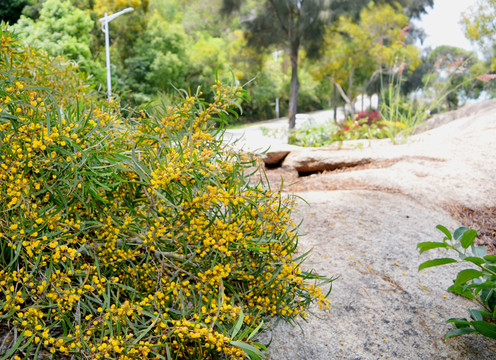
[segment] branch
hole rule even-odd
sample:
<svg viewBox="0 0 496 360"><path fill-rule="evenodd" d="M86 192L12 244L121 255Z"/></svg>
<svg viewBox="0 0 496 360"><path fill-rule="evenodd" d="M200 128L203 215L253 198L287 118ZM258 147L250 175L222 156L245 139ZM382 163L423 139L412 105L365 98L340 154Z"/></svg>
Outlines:
<svg viewBox="0 0 496 360"><path fill-rule="evenodd" d="M172 258L178 260L184 261L185 260L185 256L178 254L170 252L164 252L156 250L153 252L156 257L168 258Z"/></svg>
<svg viewBox="0 0 496 360"><path fill-rule="evenodd" d="M278 12L273 0L269 0L270 3L272 7L281 26L286 33L288 33L288 29L284 26L284 24L281 19L280 16L279 12Z"/></svg>
<svg viewBox="0 0 496 360"><path fill-rule="evenodd" d="M335 84L342 97L346 102L347 103L351 105L351 101L350 100L339 83L333 78L331 76L331 81Z"/></svg>

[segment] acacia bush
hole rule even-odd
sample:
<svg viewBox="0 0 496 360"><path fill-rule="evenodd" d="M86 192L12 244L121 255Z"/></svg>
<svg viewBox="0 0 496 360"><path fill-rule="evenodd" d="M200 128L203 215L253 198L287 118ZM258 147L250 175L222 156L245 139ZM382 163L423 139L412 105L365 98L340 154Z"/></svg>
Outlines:
<svg viewBox="0 0 496 360"><path fill-rule="evenodd" d="M236 86L214 85L215 99L210 104L202 101L201 94L186 96L180 106L166 108L156 117L140 111L124 116L117 103L99 99L70 62L20 45L15 34L2 27L0 34L0 312L1 359L33 359L45 357L87 359L237 359L263 357L265 347L253 341L264 321L274 317L293 322L306 315L310 304L315 301L322 307L329 308L327 297L318 285L333 281L300 268L305 256L296 256L298 233L290 213L295 200L250 182L244 177L254 162L227 148L213 124L226 119L246 94Z"/></svg>

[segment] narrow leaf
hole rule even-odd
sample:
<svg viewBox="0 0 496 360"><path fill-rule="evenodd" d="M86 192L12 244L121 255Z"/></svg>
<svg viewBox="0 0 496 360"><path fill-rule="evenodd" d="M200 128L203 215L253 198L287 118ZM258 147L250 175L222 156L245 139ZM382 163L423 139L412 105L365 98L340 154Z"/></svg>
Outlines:
<svg viewBox="0 0 496 360"><path fill-rule="evenodd" d="M466 334L473 333L475 332L475 330L469 327L465 327L467 328L462 328L454 329L450 331L444 335L444 339L448 339L449 338Z"/></svg>
<svg viewBox="0 0 496 360"><path fill-rule="evenodd" d="M243 324L244 316L243 312L241 310L241 312L231 334L231 338L234 339L236 338L236 336L241 328Z"/></svg>
<svg viewBox="0 0 496 360"><path fill-rule="evenodd" d="M421 254L426 251L429 250L436 248L447 248L447 244L439 242L422 242L417 245L417 248L420 249L420 254Z"/></svg>
<svg viewBox="0 0 496 360"><path fill-rule="evenodd" d="M235 346L239 348L245 352L250 358L255 360L264 359L265 355L259 350L253 346L242 342L234 341L230 341L230 344Z"/></svg>
<svg viewBox="0 0 496 360"><path fill-rule="evenodd" d="M418 271L422 270L426 268L443 265L451 263L455 263L458 261L457 260L450 258L438 258L440 259L429 260L419 265Z"/></svg>

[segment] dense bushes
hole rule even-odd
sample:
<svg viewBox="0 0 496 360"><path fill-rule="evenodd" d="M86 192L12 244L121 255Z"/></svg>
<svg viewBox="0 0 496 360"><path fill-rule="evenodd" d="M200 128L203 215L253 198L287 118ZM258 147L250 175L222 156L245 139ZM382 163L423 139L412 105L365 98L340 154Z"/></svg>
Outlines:
<svg viewBox="0 0 496 360"><path fill-rule="evenodd" d="M246 181L244 174L254 163L225 147L220 134L213 133L212 124L229 116L230 109L243 99L244 92L237 87L214 85L215 100L209 104L201 101L201 94L186 97L180 106L164 109L162 116L152 117L142 111L124 118L116 104L99 100L69 63L20 46L12 33L2 28L0 35L0 327L7 330L6 357L34 359L39 354L53 353L55 357L104 358L210 359L258 357L263 346L252 342L258 326L266 319L275 316L291 321L304 316L309 305L314 301L327 308L328 301L320 288L307 280L326 280L301 269L302 257L295 256L298 235L289 215L295 201Z"/></svg>

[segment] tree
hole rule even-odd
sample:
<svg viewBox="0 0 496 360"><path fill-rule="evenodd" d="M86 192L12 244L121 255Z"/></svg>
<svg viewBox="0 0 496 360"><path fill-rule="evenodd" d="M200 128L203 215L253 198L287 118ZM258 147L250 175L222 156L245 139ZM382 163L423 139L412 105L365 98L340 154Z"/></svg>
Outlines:
<svg viewBox="0 0 496 360"><path fill-rule="evenodd" d="M7 1L0 1L0 20L12 24L16 22L20 18L23 8L28 4L28 0L11 0Z"/></svg>
<svg viewBox="0 0 496 360"><path fill-rule="evenodd" d="M298 68L299 54L301 46L305 48L309 57L318 54L319 46L324 34L324 26L329 18L346 6L346 2L342 0L331 1L317 0L268 0L254 8L256 15L250 20L245 21L246 30L249 35L247 36L249 45L265 49L275 46L283 46L288 52L291 68L291 80L289 102L289 129L295 128L295 119L297 111L297 105L298 93L300 85L298 77ZM223 13L230 13L240 8L244 0L223 0Z"/></svg>
<svg viewBox="0 0 496 360"><path fill-rule="evenodd" d="M60 55L64 55L78 63L85 72L93 74L102 72L102 66L92 60L91 43L92 39L91 34L94 24L90 16L87 12L74 7L69 0L64 1L52 0L47 0L42 6L40 13L40 17L35 21L22 15L15 27L22 35L26 43L45 50L55 56Z"/></svg>
<svg viewBox="0 0 496 360"><path fill-rule="evenodd" d="M496 72L496 59L495 55L496 45L496 22L494 21L496 14L496 0L479 0L476 4L467 11L463 13L461 22L464 27L465 36L479 47L488 59L492 59L491 69Z"/></svg>
<svg viewBox="0 0 496 360"><path fill-rule="evenodd" d="M407 16L400 5L392 6L387 4L377 5L371 3L360 13L360 17L357 22L349 16L341 16L335 25L327 28L327 34L324 41L324 58L320 61L321 67L317 76L327 78L336 86L345 102L350 106L352 114L355 113L354 98L359 93L366 93L368 86L382 74L396 73L401 69L407 68L411 70L420 64L418 49L412 44L405 44L405 38L409 29Z"/></svg>
<svg viewBox="0 0 496 360"><path fill-rule="evenodd" d="M440 100L445 100L446 106L449 110L455 109L462 104L469 98L478 98L484 87L483 83L479 81L474 81L477 76L482 75L485 71L484 64L478 59L476 54L461 48L443 45L438 47L431 51L427 57L427 61L431 69L423 78L425 89L431 88L435 93L435 97Z"/></svg>
<svg viewBox="0 0 496 360"><path fill-rule="evenodd" d="M300 85L298 77L298 64L300 48L304 47L309 57L320 55L320 48L325 31L325 26L331 24L337 20L339 15L346 13L356 15L360 9L369 2L365 0L348 1L344 0L267 0L254 7L252 12L244 22L248 35L249 45L264 49L283 46L288 51L291 67L291 81L289 101L289 129L294 128L297 109L298 90ZM403 0L410 5L412 13L421 13L427 5L432 5L432 0ZM239 10L245 0L223 0L223 12L227 14Z"/></svg>

